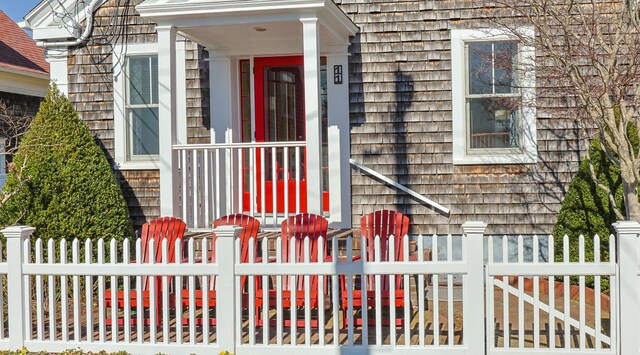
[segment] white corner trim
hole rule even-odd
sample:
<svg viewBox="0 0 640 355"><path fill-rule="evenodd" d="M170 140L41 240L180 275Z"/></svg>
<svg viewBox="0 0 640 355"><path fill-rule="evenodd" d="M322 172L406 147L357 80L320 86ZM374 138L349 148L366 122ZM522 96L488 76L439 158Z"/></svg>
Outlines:
<svg viewBox="0 0 640 355"><path fill-rule="evenodd" d="M126 90L126 79L124 73L124 67L126 56L137 55L149 55L158 53L158 47L157 43L140 43L136 44L114 44L113 49L113 86L114 108L114 168L121 170L155 170L159 169L159 163L157 159L151 160L128 160L127 155L127 137L125 100ZM178 102L181 103L177 111L177 122L178 143L186 142L186 87L185 80L186 76L185 69L185 45L184 41L179 41L176 46L176 57L178 58L176 66L178 82L177 91Z"/></svg>
<svg viewBox="0 0 640 355"><path fill-rule="evenodd" d="M502 29L451 29L452 102L452 131L453 165L498 164L532 164L538 161L537 146L535 92L535 48L529 45L519 45L518 57L520 65L531 69L524 72L520 78L521 83L521 93L523 101L521 123L522 127L521 148L517 149L489 150L469 153L467 147L467 115L465 94L466 90L466 70L465 43L469 41L490 41L515 39L513 35ZM518 29L520 36L533 38L534 30L528 27Z"/></svg>

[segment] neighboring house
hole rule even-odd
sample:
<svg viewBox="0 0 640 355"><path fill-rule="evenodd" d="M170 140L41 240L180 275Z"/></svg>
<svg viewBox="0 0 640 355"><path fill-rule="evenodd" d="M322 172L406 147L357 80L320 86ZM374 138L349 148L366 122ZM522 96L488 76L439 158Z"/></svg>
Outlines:
<svg viewBox="0 0 640 355"><path fill-rule="evenodd" d="M535 77L517 78L517 71L506 72L476 53L504 57L508 62L535 57L534 49L519 45L514 39L493 31L482 19L492 15L480 5L465 1L362 1L274 0L270 1L158 0L135 1L94 0L88 4L90 11L78 9L77 1L65 0L55 16L45 0L25 17L25 26L33 30L34 38L49 49L53 76L104 147L119 177L136 224L160 214L184 217L191 229L208 227L215 216L237 211L256 215L267 225L276 225L285 215L299 211L325 213L336 228L357 225L362 214L387 207L411 215L411 233L460 233L459 226L468 219L489 222L489 233L550 233L564 193L578 165L577 137L570 122L554 117L542 107L514 109L482 105L499 94L516 102L535 95L532 89L517 90L496 84L494 74L535 85ZM472 69L488 75L489 85L468 74ZM416 198L398 189L399 185L416 193ZM365 166L366 170L355 168L350 159ZM66 9L72 16L59 16ZM375 172L393 181L389 184Z"/></svg>
<svg viewBox="0 0 640 355"><path fill-rule="evenodd" d="M46 62L43 49L38 47L33 39L28 36L19 26L4 13L0 10L0 103L6 107L7 114L18 119L25 116L33 116L37 113L39 105L47 91L49 84L49 64ZM0 137L0 187L5 183L5 144L11 144L5 140L12 137Z"/></svg>

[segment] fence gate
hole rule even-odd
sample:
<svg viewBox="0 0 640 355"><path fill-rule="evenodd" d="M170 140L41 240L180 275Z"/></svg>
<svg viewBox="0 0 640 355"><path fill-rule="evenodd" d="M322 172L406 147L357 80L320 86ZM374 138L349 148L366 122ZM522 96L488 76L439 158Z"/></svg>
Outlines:
<svg viewBox="0 0 640 355"><path fill-rule="evenodd" d="M565 354L569 351L578 352L588 351L592 354L616 354L616 291L617 269L615 261L615 236L604 238L596 237L587 241L580 235L578 250L570 250L568 236L557 240L552 237L488 237L488 262L485 270L487 311L486 340L488 354L520 353L524 350L536 350L549 354ZM559 253L556 248L562 248Z"/></svg>

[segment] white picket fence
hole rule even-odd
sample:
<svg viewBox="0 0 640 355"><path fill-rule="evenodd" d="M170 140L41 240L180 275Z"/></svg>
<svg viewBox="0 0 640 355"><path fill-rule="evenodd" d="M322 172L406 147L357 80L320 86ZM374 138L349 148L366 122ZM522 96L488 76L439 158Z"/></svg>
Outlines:
<svg viewBox="0 0 640 355"><path fill-rule="evenodd" d="M249 248L248 262L242 262L237 227L216 228L217 239L189 240L176 243L176 263L169 263L166 241L159 246L165 256L162 263L136 263L142 259L140 242L64 243L32 241L30 227L12 227L2 231L6 238L5 259L0 260L0 287L8 293L0 293L0 348L57 351L78 347L87 350L125 350L132 353L211 354L226 350L238 354L400 354L429 352L439 354L522 354L534 352L549 354L640 354L637 331L640 327L639 241L640 224L632 222L617 223L618 235L609 237L607 248L601 248L598 236L589 251L581 237L577 263L569 261L569 247L565 238L561 261L542 255L554 255L554 240L550 237L485 237L485 223L466 222L463 236L403 236L399 241L404 253L397 261L395 237L388 242L389 260L380 259L386 246L377 237L372 249L377 258L367 262L358 253L367 248L365 239L358 248L351 237L318 242L316 249L308 238L300 246L292 239L287 263L281 252L278 238L274 256L265 238ZM609 254L608 260L601 260L606 250ZM120 305L107 303L120 298ZM586 287L591 278L595 287ZM515 247L515 257L508 256ZM151 256L157 246L151 245Z"/></svg>

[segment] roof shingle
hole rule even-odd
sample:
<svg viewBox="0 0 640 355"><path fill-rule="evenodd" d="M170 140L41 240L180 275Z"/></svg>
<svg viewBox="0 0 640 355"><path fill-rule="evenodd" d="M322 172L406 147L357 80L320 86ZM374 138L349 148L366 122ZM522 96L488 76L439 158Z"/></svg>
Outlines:
<svg viewBox="0 0 640 355"><path fill-rule="evenodd" d="M46 62L43 49L37 46L34 40L27 35L16 23L7 16L4 12L0 11L0 68L5 68L15 70L40 74L49 74L49 64Z"/></svg>

